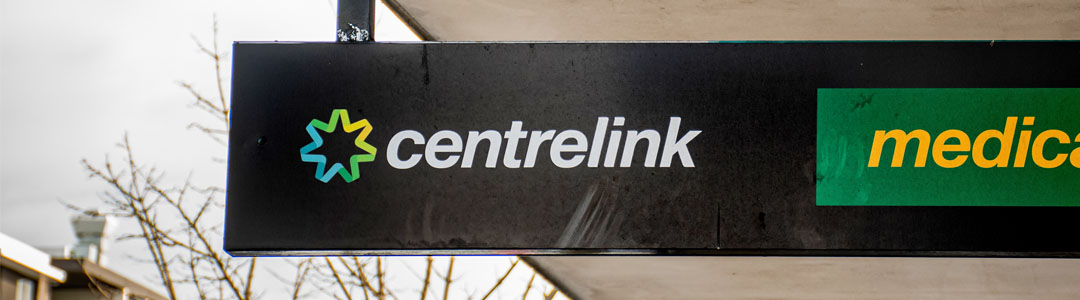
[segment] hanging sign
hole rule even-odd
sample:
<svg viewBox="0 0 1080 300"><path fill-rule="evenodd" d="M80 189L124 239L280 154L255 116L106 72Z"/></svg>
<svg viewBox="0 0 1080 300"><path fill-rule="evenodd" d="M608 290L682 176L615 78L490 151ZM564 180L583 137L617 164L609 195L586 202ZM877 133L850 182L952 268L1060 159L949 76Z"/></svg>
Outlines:
<svg viewBox="0 0 1080 300"><path fill-rule="evenodd" d="M1080 240L1069 238L1080 211L1080 66L1080 43L1072 42L969 42L508 43L237 43L234 51L225 248L234 255L388 254L595 254L1079 256Z"/></svg>

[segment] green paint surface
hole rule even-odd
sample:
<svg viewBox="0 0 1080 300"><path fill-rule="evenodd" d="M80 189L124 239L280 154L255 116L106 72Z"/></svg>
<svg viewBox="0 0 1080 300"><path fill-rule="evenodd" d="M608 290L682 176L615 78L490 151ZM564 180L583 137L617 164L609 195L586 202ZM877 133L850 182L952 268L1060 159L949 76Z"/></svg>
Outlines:
<svg viewBox="0 0 1080 300"><path fill-rule="evenodd" d="M1071 154L1080 144L1075 141L1080 133L1080 88L904 88L900 89L817 89L817 173L816 200L818 206L1080 206L1080 168L1075 167L1069 159L1056 168L1043 168L1034 163L1029 145L1025 168L1014 167L1022 130L1031 130L1031 142L1042 132L1053 129L1061 130L1069 136L1070 144L1061 144L1055 138L1046 142L1044 156L1052 159L1058 154ZM1015 136L1012 141L1008 167L981 168L972 161L971 152L944 154L947 160L963 154L969 156L964 164L955 168L944 168L934 162L932 140L925 167L913 167L919 148L917 139L908 142L902 167L891 167L895 143L892 139L883 144L879 167L868 167L875 131L899 129L908 132L918 129L926 130L933 140L943 131L953 129L965 131L973 144L977 136L987 130L1005 131L1007 117L1017 117ZM985 147L986 157L993 158L1000 152L1002 144L992 139ZM1022 126L1024 116L1036 117L1033 126ZM949 144L957 144L957 139L951 139Z"/></svg>

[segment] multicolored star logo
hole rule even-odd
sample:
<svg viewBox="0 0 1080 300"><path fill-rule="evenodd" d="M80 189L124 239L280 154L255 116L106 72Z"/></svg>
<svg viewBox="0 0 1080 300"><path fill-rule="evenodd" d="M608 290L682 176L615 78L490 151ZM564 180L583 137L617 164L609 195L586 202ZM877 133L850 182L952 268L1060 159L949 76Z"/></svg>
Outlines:
<svg viewBox="0 0 1080 300"><path fill-rule="evenodd" d="M313 141L300 149L301 160L305 162L313 162L317 163L315 178L325 183L329 182L333 178L335 173L340 175L347 183L356 180L359 176L358 163L374 161L377 149L364 141L373 129L373 128L366 118L354 123L349 120L347 109L334 109L328 122L323 122L315 118L307 125L306 129ZM361 130L354 142L355 146L368 154L356 154L351 156L349 162L352 168L348 171L341 163L335 163L326 170L327 159L325 155L309 153L323 145L323 140L315 128L327 133L333 133L339 120L346 133L350 133Z"/></svg>

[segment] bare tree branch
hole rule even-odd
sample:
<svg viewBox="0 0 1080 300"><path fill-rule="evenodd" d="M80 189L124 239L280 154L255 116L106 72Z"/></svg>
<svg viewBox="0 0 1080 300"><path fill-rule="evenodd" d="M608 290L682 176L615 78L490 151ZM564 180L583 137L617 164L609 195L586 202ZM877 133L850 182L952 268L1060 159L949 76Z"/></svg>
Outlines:
<svg viewBox="0 0 1080 300"><path fill-rule="evenodd" d="M420 300L425 300L426 298L428 289L430 284L430 280L432 269L434 259L431 255L427 255L427 262L426 273L424 279L423 286L422 290L420 294Z"/></svg>
<svg viewBox="0 0 1080 300"><path fill-rule="evenodd" d="M309 272L311 269L311 258L306 259L308 260L301 261L297 267L297 274L294 280L292 298L294 300L299 300L301 295L300 292Z"/></svg>
<svg viewBox="0 0 1080 300"><path fill-rule="evenodd" d="M166 180L164 172L137 160L129 135L125 134L118 145L125 157L113 163L107 156L99 165L83 158L82 165L91 179L105 183L105 191L99 196L108 209L95 213L130 219L138 225L138 229L118 235L117 240L140 240L146 247L149 256L136 259L155 265L157 279L171 300L184 298L252 300L262 292L254 286L257 271L274 264L252 258L234 258L223 251L219 244L224 224L213 219L224 206L222 186L198 186L190 174L182 183L174 184ZM325 268L317 259L309 258L294 265L296 272L290 283L293 300L305 298L304 287L313 285L308 293L324 293L333 298L353 299L352 288L360 287L366 299L397 299L387 273L391 262L379 256L360 259L337 257L337 264L330 257L323 257ZM210 125L193 121L186 126L190 130L197 130L219 144L227 145L231 116L223 69L228 55L219 45L219 24L215 14L212 40L205 43L192 35L199 52L214 61L216 92L201 91L195 83L184 81L176 82L194 101L189 105L213 118ZM432 290L432 272L443 279L445 284L442 299L448 300L454 273L455 256L450 256L445 276L441 276L434 266L435 257L429 256L419 299L437 298L437 291ZM490 296L503 282L520 260L515 260L507 272L484 297ZM88 211L61 201L65 206L83 213ZM289 281L272 272L273 276L284 282ZM525 292L526 297L532 284L532 278ZM468 298L476 291L469 290Z"/></svg>
<svg viewBox="0 0 1080 300"><path fill-rule="evenodd" d="M450 256L450 259L447 273L445 277L445 285L444 289L443 300L448 300L449 294L450 286L452 282L452 275L455 258L455 256Z"/></svg>
<svg viewBox="0 0 1080 300"><path fill-rule="evenodd" d="M529 291L530 291L533 284L534 280L536 277L537 274L534 270L533 274L530 279L523 294L522 300L526 300L526 299L528 296Z"/></svg>
<svg viewBox="0 0 1080 300"><path fill-rule="evenodd" d="M332 263L328 257L324 257L325 260L332 273L334 278L340 287L345 297L350 300L352 299L351 295L348 289L345 285L341 278L338 274Z"/></svg>
<svg viewBox="0 0 1080 300"><path fill-rule="evenodd" d="M383 270L382 261L382 256L376 256L376 276L378 283L378 289L375 294L377 298L381 300L385 299L385 289L384 276L385 274Z"/></svg>
<svg viewBox="0 0 1080 300"><path fill-rule="evenodd" d="M503 276L499 278L495 285L483 296L481 300L486 300L503 282L513 270L520 261L520 259L515 259L512 263L510 267Z"/></svg>

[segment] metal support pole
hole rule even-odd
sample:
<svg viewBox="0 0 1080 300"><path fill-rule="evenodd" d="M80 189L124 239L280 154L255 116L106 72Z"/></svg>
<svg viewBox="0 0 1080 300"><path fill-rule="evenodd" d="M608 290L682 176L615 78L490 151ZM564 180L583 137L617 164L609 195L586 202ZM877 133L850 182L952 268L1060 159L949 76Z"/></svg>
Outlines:
<svg viewBox="0 0 1080 300"><path fill-rule="evenodd" d="M337 30L337 36L338 42L346 43L367 42L374 41L375 13L375 0L339 0L338 5Z"/></svg>

